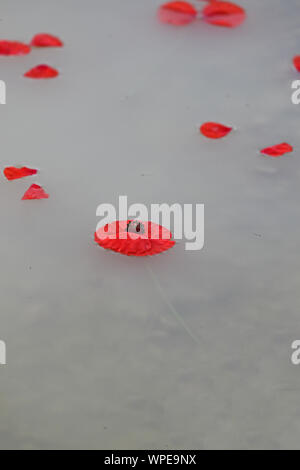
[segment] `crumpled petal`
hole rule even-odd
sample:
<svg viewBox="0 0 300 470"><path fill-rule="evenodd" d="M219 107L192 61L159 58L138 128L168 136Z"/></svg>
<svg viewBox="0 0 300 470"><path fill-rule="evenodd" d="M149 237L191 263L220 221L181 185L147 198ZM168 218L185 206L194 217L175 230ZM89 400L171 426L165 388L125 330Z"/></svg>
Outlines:
<svg viewBox="0 0 300 470"><path fill-rule="evenodd" d="M244 22L246 18L246 13L244 9L238 5L230 2L224 1L220 1L216 0L209 3L203 10L203 20L208 23L219 26L234 28L234 27L238 26Z"/></svg>
<svg viewBox="0 0 300 470"><path fill-rule="evenodd" d="M31 51L31 47L23 43L16 41L1 40L0 43L0 55L8 56L12 56L25 55L30 53Z"/></svg>
<svg viewBox="0 0 300 470"><path fill-rule="evenodd" d="M300 72L300 56L298 55L299 56L295 56L293 60L293 63L297 71Z"/></svg>
<svg viewBox="0 0 300 470"><path fill-rule="evenodd" d="M184 1L174 1L162 5L158 11L158 18L160 22L179 26L188 24L195 20L197 16L197 11L192 4Z"/></svg>
<svg viewBox="0 0 300 470"><path fill-rule="evenodd" d="M22 198L22 200L45 199L49 198L49 196L44 190L42 187L36 184L32 184L28 190L27 190Z"/></svg>
<svg viewBox="0 0 300 470"><path fill-rule="evenodd" d="M95 242L99 244L101 247L129 256L138 256L138 257L158 254L169 249L175 245L175 241L173 241L171 232L165 228L152 222L139 222L127 220L125 221L116 221L106 225L97 230L95 234ZM133 223L137 227L142 227L141 231L135 230L131 231L130 228Z"/></svg>
<svg viewBox="0 0 300 470"><path fill-rule="evenodd" d="M263 154L274 157L278 157L283 155L287 153L289 153L293 151L293 147L290 144L286 143L283 143L276 145L262 149L261 152Z"/></svg>
<svg viewBox="0 0 300 470"><path fill-rule="evenodd" d="M30 70L24 74L25 77L35 79L49 79L57 77L60 73L55 69L47 65L42 64L35 67Z"/></svg>
<svg viewBox="0 0 300 470"><path fill-rule="evenodd" d="M9 180L13 180L37 174L37 170L36 169L32 169L25 167L6 167L3 172L5 177Z"/></svg>
<svg viewBox="0 0 300 470"><path fill-rule="evenodd" d="M205 136L212 139L219 139L224 137L229 134L232 130L232 127L225 126L225 125L213 122L205 122L200 128L200 132Z"/></svg>
<svg viewBox="0 0 300 470"><path fill-rule="evenodd" d="M34 36L31 42L31 46L34 47L61 47L63 46L63 42L57 37L50 34L45 33L41 33Z"/></svg>

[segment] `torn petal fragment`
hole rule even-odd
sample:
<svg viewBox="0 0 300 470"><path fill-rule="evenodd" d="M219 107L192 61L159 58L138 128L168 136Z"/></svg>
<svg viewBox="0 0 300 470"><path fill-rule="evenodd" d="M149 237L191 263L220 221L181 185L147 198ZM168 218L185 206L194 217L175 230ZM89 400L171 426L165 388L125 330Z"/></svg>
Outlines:
<svg viewBox="0 0 300 470"><path fill-rule="evenodd" d="M36 184L32 184L28 190L27 190L22 198L22 200L45 199L49 198L49 196L44 190L42 187Z"/></svg>
<svg viewBox="0 0 300 470"><path fill-rule="evenodd" d="M42 33L34 36L31 42L31 46L36 47L61 47L63 46L63 42L57 37L50 34Z"/></svg>
<svg viewBox="0 0 300 470"><path fill-rule="evenodd" d="M300 72L300 56L295 56L293 60L294 65L297 71Z"/></svg>
<svg viewBox="0 0 300 470"><path fill-rule="evenodd" d="M234 28L234 27L238 26L244 22L246 18L246 14L245 10L241 7L233 3L224 1L217 1L217 0L209 3L203 10L203 20L208 23L219 26Z"/></svg>
<svg viewBox="0 0 300 470"><path fill-rule="evenodd" d="M208 138L215 139L219 139L224 137L229 134L232 130L232 127L225 126L225 125L213 122L205 122L200 128L200 132L205 136Z"/></svg>
<svg viewBox="0 0 300 470"><path fill-rule="evenodd" d="M184 1L174 1L162 5L158 11L158 18L160 22L175 25L185 25L190 23L195 20L197 15L197 11L192 4Z"/></svg>
<svg viewBox="0 0 300 470"><path fill-rule="evenodd" d="M42 64L35 67L30 70L24 74L25 77L35 79L49 79L57 77L60 73L55 69L47 65Z"/></svg>
<svg viewBox="0 0 300 470"><path fill-rule="evenodd" d="M289 153L293 151L293 147L287 143L282 143L277 145L276 145L262 149L261 152L263 154L274 157L278 157L283 155L287 153Z"/></svg>
<svg viewBox="0 0 300 470"><path fill-rule="evenodd" d="M32 169L25 167L6 167L3 172L5 177L9 180L13 180L37 174L37 170L36 169Z"/></svg>
<svg viewBox="0 0 300 470"><path fill-rule="evenodd" d="M23 55L29 54L31 50L30 46L27 45L23 43L17 41L13 41L1 40L0 43L0 55L8 56Z"/></svg>
<svg viewBox="0 0 300 470"><path fill-rule="evenodd" d="M175 245L175 241L173 241L171 232L165 228L152 222L143 222L128 220L123 221L116 221L106 225L97 230L95 234L95 242L104 248L110 250L129 256L138 256L138 257L158 254L169 249Z"/></svg>

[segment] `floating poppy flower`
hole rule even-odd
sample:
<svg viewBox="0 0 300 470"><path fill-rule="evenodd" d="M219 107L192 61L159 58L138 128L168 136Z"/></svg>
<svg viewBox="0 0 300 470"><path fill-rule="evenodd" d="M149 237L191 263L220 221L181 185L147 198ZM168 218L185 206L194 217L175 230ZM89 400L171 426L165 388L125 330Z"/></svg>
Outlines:
<svg viewBox="0 0 300 470"><path fill-rule="evenodd" d="M129 256L145 256L158 254L169 249L175 245L175 243L172 239L172 235L170 231L159 225L152 222L142 222L130 220L123 221L117 221L106 225L97 230L95 234L95 241L102 247Z"/></svg>
<svg viewBox="0 0 300 470"><path fill-rule="evenodd" d="M42 187L36 184L32 184L28 190L27 190L22 198L22 200L45 199L49 198L49 196L44 190Z"/></svg>
<svg viewBox="0 0 300 470"><path fill-rule="evenodd" d="M30 70L24 74L25 77L35 79L49 79L57 77L60 73L55 69L47 65L38 65Z"/></svg>
<svg viewBox="0 0 300 470"><path fill-rule="evenodd" d="M190 23L195 19L197 15L197 11L192 4L184 1L174 1L162 5L158 11L158 17L161 22L170 24L175 25L185 25Z"/></svg>
<svg viewBox="0 0 300 470"><path fill-rule="evenodd" d="M219 26L228 27L232 28L238 26L243 23L246 18L246 14L245 10L241 7L233 3L224 1L220 1L216 0L209 3L203 10L203 20L208 23Z"/></svg>
<svg viewBox="0 0 300 470"><path fill-rule="evenodd" d="M13 180L33 175L37 174L37 170L36 169L32 169L25 167L6 167L3 172L5 177L9 180Z"/></svg>
<svg viewBox="0 0 300 470"><path fill-rule="evenodd" d="M295 56L293 60L294 65L297 71L300 72L300 56Z"/></svg>
<svg viewBox="0 0 300 470"><path fill-rule="evenodd" d="M50 34L42 33L34 36L31 42L31 46L36 47L61 47L63 46L63 42L57 37Z"/></svg>
<svg viewBox="0 0 300 470"><path fill-rule="evenodd" d="M31 50L30 46L27 45L23 43L16 41L1 40L0 43L0 55L9 56L20 55L24 55L29 54Z"/></svg>
<svg viewBox="0 0 300 470"><path fill-rule="evenodd" d="M293 151L293 147L287 143L280 143L282 144L275 145L261 150L261 153L266 155L274 157L278 157L283 155L287 153L289 153Z"/></svg>
<svg viewBox="0 0 300 470"><path fill-rule="evenodd" d="M232 127L228 127L224 125L218 123L212 122L205 122L200 128L200 132L205 136L212 139L219 139L224 137L227 135L232 131Z"/></svg>

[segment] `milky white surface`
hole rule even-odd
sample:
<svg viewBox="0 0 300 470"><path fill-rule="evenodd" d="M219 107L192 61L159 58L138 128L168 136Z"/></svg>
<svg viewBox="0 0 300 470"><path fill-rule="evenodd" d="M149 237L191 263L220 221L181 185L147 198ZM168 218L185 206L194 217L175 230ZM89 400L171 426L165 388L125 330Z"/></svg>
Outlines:
<svg viewBox="0 0 300 470"><path fill-rule="evenodd" d="M58 34L65 42L65 48L36 50L22 58L0 58L0 78L7 83L7 104L0 106L1 166L23 164L41 169L38 176L9 183L2 177L0 184L0 284L1 288L0 337L7 345L7 367L0 366L0 449L130 449L299 448L300 416L300 369L290 363L291 343L300 337L299 179L300 173L299 107L291 104L291 83L300 76L292 69L292 56L300 54L299 31L299 0L239 0L249 13L245 25L233 30L197 23L181 28L162 25L155 20L159 0L26 0L2 0L0 10L0 38L27 41L38 32ZM128 195L129 203L205 203L205 248L198 252L185 252L183 242L167 253L146 260L129 258L102 250L93 243L97 206L103 202L117 204L119 195ZM235 126L237 130L221 141L206 140L197 130L202 122L212 120ZM59 68L61 76L53 81L30 81L21 75L40 62ZM296 147L294 153L278 159L259 156L259 149L285 141ZM20 201L24 191L34 182L41 184L50 195L49 201ZM176 317L175 310L199 340L193 341Z"/></svg>

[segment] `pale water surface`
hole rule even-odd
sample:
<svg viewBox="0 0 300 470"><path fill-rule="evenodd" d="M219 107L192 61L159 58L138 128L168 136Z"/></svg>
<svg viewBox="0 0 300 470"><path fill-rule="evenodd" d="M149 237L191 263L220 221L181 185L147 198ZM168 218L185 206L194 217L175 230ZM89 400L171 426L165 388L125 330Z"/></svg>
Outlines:
<svg viewBox="0 0 300 470"><path fill-rule="evenodd" d="M236 448L300 448L300 369L290 363L292 341L300 338L300 265L299 250L300 162L299 107L291 104L291 82L299 77L290 64L293 56L300 53L300 0L238 0L248 11L248 21L240 28L229 30L198 23L179 29L157 23L155 12L160 0L26 0L2 0L0 8L0 38L28 40L37 32L58 33L65 41L65 49L37 50L22 58L0 58L0 78L7 82L7 106L1 106L1 169L8 164L25 164L42 169L38 178L0 183L1 232L0 236L1 282L0 339L6 340L8 365L0 368L0 449L81 449L187 448L193 449ZM206 208L205 249L198 252L186 252L182 242L169 252L150 259L133 259L110 253L94 245L93 234L97 223L96 208L102 201L116 204L119 195L128 194L129 203L204 203ZM196 127L208 119L234 125L238 130L222 141L209 141L200 136ZM41 62L60 68L61 78L46 82L24 80L21 74ZM284 141L295 145L295 152L280 159L260 157L258 149ZM52 195L48 201L20 202L25 189L36 180ZM171 306L179 313L199 341L193 341L173 315Z"/></svg>

